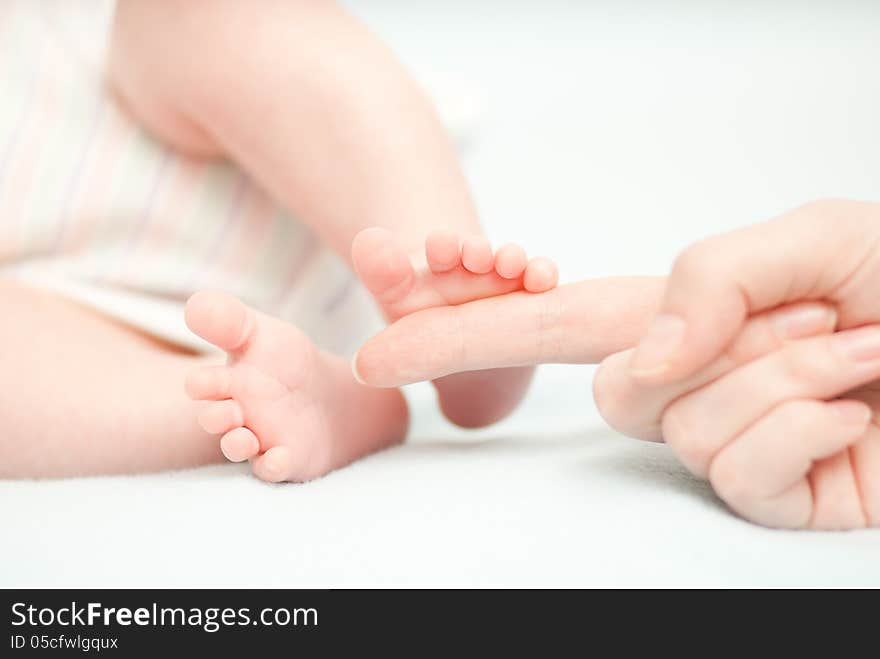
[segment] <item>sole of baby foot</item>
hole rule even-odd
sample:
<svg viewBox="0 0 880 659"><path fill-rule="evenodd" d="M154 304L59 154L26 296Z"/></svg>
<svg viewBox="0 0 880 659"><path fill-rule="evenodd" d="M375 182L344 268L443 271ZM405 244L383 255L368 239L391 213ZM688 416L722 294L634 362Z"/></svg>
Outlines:
<svg viewBox="0 0 880 659"><path fill-rule="evenodd" d="M494 252L488 240L481 236L461 237L454 232L442 231L431 233L426 240L423 254L408 255L389 230L374 228L362 231L353 241L352 258L356 271L390 321L423 309L440 306L455 305L523 290L538 294L554 288L559 280L555 262L545 258L528 259L525 251L518 245L506 244ZM442 411L450 421L463 427L473 428L489 425L503 418L515 409L527 391L535 369L524 367L513 369L499 369L450 375L434 381Z"/></svg>
<svg viewBox="0 0 880 659"><path fill-rule="evenodd" d="M193 332L227 353L227 364L199 368L188 374L186 391L193 400L205 401L198 420L204 431L220 436L220 448L232 462L250 461L255 475L266 482L307 481L350 463L358 458L404 440L408 423L406 404L399 391L375 389L361 385L354 378L346 360L318 350L305 334L293 325L259 313L228 294L201 291L187 302L185 320Z"/></svg>

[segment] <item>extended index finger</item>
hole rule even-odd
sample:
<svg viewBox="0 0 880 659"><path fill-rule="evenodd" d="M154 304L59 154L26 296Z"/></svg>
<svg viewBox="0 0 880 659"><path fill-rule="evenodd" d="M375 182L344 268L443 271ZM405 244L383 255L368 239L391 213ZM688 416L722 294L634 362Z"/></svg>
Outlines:
<svg viewBox="0 0 880 659"><path fill-rule="evenodd" d="M518 292L459 305L426 309L402 318L368 341L354 358L354 370L360 381L373 386L390 387L437 378L456 372L547 363L596 363L608 355L632 347L645 330L660 303L665 279L649 277L619 277L584 281L562 286L541 294Z"/></svg>

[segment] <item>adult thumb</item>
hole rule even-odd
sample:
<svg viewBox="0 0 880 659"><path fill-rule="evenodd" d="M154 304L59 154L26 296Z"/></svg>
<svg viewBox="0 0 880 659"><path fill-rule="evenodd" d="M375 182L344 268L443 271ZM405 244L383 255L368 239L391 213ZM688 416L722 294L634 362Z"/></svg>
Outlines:
<svg viewBox="0 0 880 659"><path fill-rule="evenodd" d="M823 299L835 302L843 282L847 282L871 254L873 243L866 234L866 216L876 211L876 206L860 202L823 201L811 203L775 219L704 240L685 250L674 264L659 313L638 345L630 363L631 374L640 381L656 384L667 383L688 377L720 355L739 332L750 315L787 303L810 299Z"/></svg>

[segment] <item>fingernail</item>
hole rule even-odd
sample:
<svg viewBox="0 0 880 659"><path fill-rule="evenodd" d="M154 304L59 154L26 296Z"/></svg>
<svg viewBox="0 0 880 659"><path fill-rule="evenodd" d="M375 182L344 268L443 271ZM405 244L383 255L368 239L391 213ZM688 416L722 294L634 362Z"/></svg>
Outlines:
<svg viewBox="0 0 880 659"><path fill-rule="evenodd" d="M661 314L656 318L645 336L638 345L630 366L632 373L637 376L653 375L664 371L669 367L669 362L683 342L686 328L686 322L678 316L669 314Z"/></svg>
<svg viewBox="0 0 880 659"><path fill-rule="evenodd" d="M351 368L353 376L356 381L361 384L366 385L366 382L362 378L358 372L357 367L358 353L356 353L351 362Z"/></svg>
<svg viewBox="0 0 880 659"><path fill-rule="evenodd" d="M785 339L792 339L813 336L825 331L832 331L837 325L837 313L832 309L822 305L805 305L780 312L773 317L774 329L779 337Z"/></svg>
<svg viewBox="0 0 880 659"><path fill-rule="evenodd" d="M872 414L871 409L864 403L856 401L835 401L830 404L843 423L850 425L865 425L871 420Z"/></svg>
<svg viewBox="0 0 880 659"><path fill-rule="evenodd" d="M835 335L832 340L835 349L846 358L855 362L865 362L880 359L880 327L875 326L842 332Z"/></svg>

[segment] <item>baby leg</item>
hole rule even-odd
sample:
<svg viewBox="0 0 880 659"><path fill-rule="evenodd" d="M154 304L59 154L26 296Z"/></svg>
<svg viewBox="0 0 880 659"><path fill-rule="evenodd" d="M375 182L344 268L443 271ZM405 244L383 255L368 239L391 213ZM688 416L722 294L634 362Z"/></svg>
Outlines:
<svg viewBox="0 0 880 659"><path fill-rule="evenodd" d="M0 365L0 477L61 477L184 468L223 460L217 442L194 422L199 406L186 398L182 385L186 371L207 360L174 350L64 298L6 281L0 281Z"/></svg>

